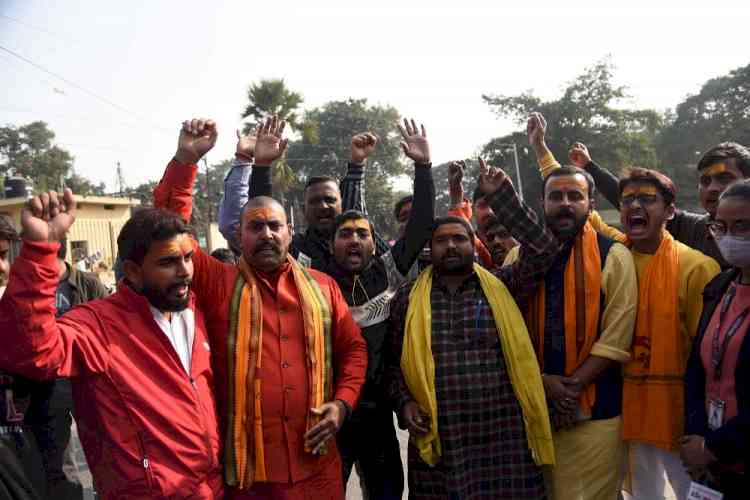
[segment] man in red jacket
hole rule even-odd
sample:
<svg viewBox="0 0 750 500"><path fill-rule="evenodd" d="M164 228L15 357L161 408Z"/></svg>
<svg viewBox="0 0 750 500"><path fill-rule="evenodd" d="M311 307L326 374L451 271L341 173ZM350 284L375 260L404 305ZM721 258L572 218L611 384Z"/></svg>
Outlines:
<svg viewBox="0 0 750 500"><path fill-rule="evenodd" d="M11 270L11 279L0 304L0 328L4 344L0 352L0 368L36 379L72 378L74 400L81 441L101 499L223 499L222 473L219 461L219 433L212 388L213 382L204 316L196 306L190 287L193 274L193 249L187 226L178 216L156 209L141 210L126 223L117 240L126 275L114 295L78 306L59 319L55 320L55 293L58 282L57 254L59 243L75 220L75 202L68 188L61 199L54 191L32 198L22 215L23 247Z"/></svg>
<svg viewBox="0 0 750 500"><path fill-rule="evenodd" d="M334 437L358 400L367 365L366 345L335 280L322 273L304 268L287 253L292 235L283 206L271 198L257 197L249 200L242 212L240 228L242 255L238 266L225 264L208 256L195 245L194 263L195 269L194 288L200 308L205 312L213 350L217 400L223 420L225 477L228 484L236 488L233 499L297 499L344 500L340 458ZM213 121L196 119L183 124L176 153L154 193L155 205L172 210L189 221L198 162L215 144L217 133ZM283 153L286 141L281 138L283 122L268 120L258 131L255 153L256 164L268 166Z"/></svg>

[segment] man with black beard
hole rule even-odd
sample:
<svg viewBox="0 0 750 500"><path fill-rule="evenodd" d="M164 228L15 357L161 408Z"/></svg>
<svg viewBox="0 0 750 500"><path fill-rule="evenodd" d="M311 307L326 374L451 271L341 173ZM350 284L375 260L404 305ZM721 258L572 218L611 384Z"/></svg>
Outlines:
<svg viewBox="0 0 750 500"><path fill-rule="evenodd" d="M58 246L75 219L76 203L69 188L63 197L52 191L32 198L22 214L23 246L11 269L13 277L0 303L0 328L7 343L0 352L0 369L37 379L71 378L79 433L99 496L104 499L164 498L223 498L223 481L219 455L220 441L214 398L209 346L204 319L191 291L193 247L186 224L179 217L158 209L145 209L135 214L124 226L117 240L125 275L114 295L74 307L61 318L55 319L55 291L59 282Z"/></svg>
<svg viewBox="0 0 750 500"><path fill-rule="evenodd" d="M389 251L380 257L376 255L374 229L365 215L357 211L348 211L336 217L332 244L334 260L328 270L341 289L354 319L360 327L368 349L368 366L366 379L358 406L337 436L342 458L345 485L355 462L368 499L401 499L403 490L404 478L399 445L393 423L393 414L387 398L383 380L385 345L391 301L396 291L407 279L407 274L430 237L434 216L435 189L432 177L429 146L423 127L419 132L412 122L400 128L404 142L404 152L414 163L414 192L410 214L403 233Z"/></svg>
<svg viewBox="0 0 750 500"><path fill-rule="evenodd" d="M630 350L636 318L638 291L635 268L631 254L625 246L596 233L589 222L595 199L594 181L587 172L576 167L565 167L552 171L544 181L543 201L546 223L562 246L529 304L526 320L542 370L545 389L552 412L556 465L551 475L553 498L577 498L584 499L617 498L624 463L624 444L622 440L622 364L630 360Z"/></svg>
<svg viewBox="0 0 750 500"><path fill-rule="evenodd" d="M490 171L481 160L482 173L480 184L488 202L521 245L521 259L513 265L489 271L474 263L475 240L473 230L467 221L458 217L441 217L436 220L430 243L433 264L421 273L417 280L401 287L396 294L391 309L392 344L386 367L391 402L399 413L400 421L409 431L408 470L410 499L435 499L458 498L465 500L493 498L541 499L546 497L541 465L552 465L554 456L551 444L551 431L540 373L524 322L516 303L532 292L558 250L554 237L537 219L536 214L518 198L507 176L500 170Z"/></svg>

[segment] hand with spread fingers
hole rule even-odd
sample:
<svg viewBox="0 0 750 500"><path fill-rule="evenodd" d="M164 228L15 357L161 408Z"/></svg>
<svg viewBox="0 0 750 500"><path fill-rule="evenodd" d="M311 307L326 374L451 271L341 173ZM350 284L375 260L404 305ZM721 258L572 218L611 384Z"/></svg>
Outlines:
<svg viewBox="0 0 750 500"><path fill-rule="evenodd" d="M572 164L577 167L581 168L585 168L592 160L586 145L580 142L574 143L569 152L569 159Z"/></svg>
<svg viewBox="0 0 750 500"><path fill-rule="evenodd" d="M406 427L410 433L419 434L424 434L428 432L430 427L429 420L419 408L418 404L414 401L409 401L402 406L400 413L400 420Z"/></svg>
<svg viewBox="0 0 750 500"><path fill-rule="evenodd" d="M481 158L479 158L480 172L478 183L480 189L486 196L495 193L505 182L511 182L509 178L504 171L499 168L490 166Z"/></svg>
<svg viewBox="0 0 750 500"><path fill-rule="evenodd" d="M454 206L460 205L464 199L464 191L462 182L466 166L465 161L454 161L449 164L448 181L449 179L449 190L451 205Z"/></svg>
<svg viewBox="0 0 750 500"><path fill-rule="evenodd" d="M202 118L196 118L184 122L180 131L177 152L174 157L178 162L184 165L190 165L195 164L209 151L213 148L216 142L218 134L216 124L213 120Z"/></svg>
<svg viewBox="0 0 750 500"><path fill-rule="evenodd" d="M535 147L544 144L547 125L547 123L543 115L538 112L532 112L527 121L527 135L530 145Z"/></svg>
<svg viewBox="0 0 750 500"><path fill-rule="evenodd" d="M238 160L251 163L253 162L257 137L256 136L256 132L252 132L246 135L242 134L238 130L236 131L237 137L237 142L235 156Z"/></svg>
<svg viewBox="0 0 750 500"><path fill-rule="evenodd" d="M76 203L72 191L66 187L62 196L55 191L44 192L30 199L21 213L22 237L26 240L33 241L54 242L63 240L67 232L74 222L76 214Z"/></svg>
<svg viewBox="0 0 750 500"><path fill-rule="evenodd" d="M374 134L368 132L358 134L352 137L351 142L351 162L357 164L364 164L369 156L374 150L377 144L378 140Z"/></svg>
<svg viewBox="0 0 750 500"><path fill-rule="evenodd" d="M317 408L311 408L310 410L313 414L323 417L320 421L308 431L304 434L305 444L305 448L311 450L313 454L317 455L322 453L329 441L334 438L336 434L341 427L347 414L347 410L343 402L336 400L336 401L325 403Z"/></svg>
<svg viewBox="0 0 750 500"><path fill-rule="evenodd" d="M288 139L283 139L283 133L286 123L284 120L280 120L275 114L259 124L256 132L255 155L255 164L261 166L268 166L282 156L288 144Z"/></svg>
<svg viewBox="0 0 750 500"><path fill-rule="evenodd" d="M405 155L411 159L416 163L421 164L430 164L431 160L429 144L426 137L426 133L424 125L420 125L419 131L414 120L403 119L404 125L398 124L399 130L402 136L403 140L400 144Z"/></svg>

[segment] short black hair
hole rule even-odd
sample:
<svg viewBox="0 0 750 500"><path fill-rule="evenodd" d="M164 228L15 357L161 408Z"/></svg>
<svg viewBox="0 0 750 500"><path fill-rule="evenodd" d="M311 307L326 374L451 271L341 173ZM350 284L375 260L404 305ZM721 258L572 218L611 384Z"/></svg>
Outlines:
<svg viewBox="0 0 750 500"><path fill-rule="evenodd" d="M397 201L395 205L393 214L395 219L397 220L400 213L403 207L407 204L413 202L413 195L406 195Z"/></svg>
<svg viewBox="0 0 750 500"><path fill-rule="evenodd" d="M314 185L327 182L333 182L338 188L339 181L335 178L331 176L312 176L307 179L304 189L305 192L307 189Z"/></svg>
<svg viewBox="0 0 750 500"><path fill-rule="evenodd" d="M68 244L67 238L65 238L60 241L60 247L58 250L57 257L62 260L65 260L67 256L67 242Z"/></svg>
<svg viewBox="0 0 750 500"><path fill-rule="evenodd" d="M595 182L590 173L583 169L575 166L568 165L555 169L543 179L542 192L543 194L549 181L554 177L573 176L579 174L583 176L587 181L589 198L593 200L596 195L596 189Z"/></svg>
<svg viewBox="0 0 750 500"><path fill-rule="evenodd" d="M741 198L747 201L750 201L750 179L743 179L745 180L740 180L733 183L723 191L719 198L720 201L725 199L734 197Z"/></svg>
<svg viewBox="0 0 750 500"><path fill-rule="evenodd" d="M178 235L192 232L187 223L174 213L160 208L145 208L138 211L125 223L117 239L119 257L122 261L129 260L140 265L154 242L164 241Z"/></svg>
<svg viewBox="0 0 750 500"><path fill-rule="evenodd" d="M357 210L348 210L338 215L334 220L334 225L333 230L331 235L331 239L333 240L339 227L346 222L352 220L367 220L370 227L370 231L374 240L374 229L372 223L365 214Z"/></svg>
<svg viewBox="0 0 750 500"><path fill-rule="evenodd" d="M750 151L745 146L732 142L723 142L708 149L701 157L697 165L697 169L699 172L712 165L718 163L733 161L735 166L742 171L744 176L750 177Z"/></svg>
<svg viewBox="0 0 750 500"><path fill-rule="evenodd" d="M18 233L11 222L10 218L4 215L0 215L0 240L15 241L19 239Z"/></svg>
<svg viewBox="0 0 750 500"><path fill-rule="evenodd" d="M447 224L459 224L463 226L466 230L473 244L474 244L475 232L473 228L469 222L465 219L461 217L453 216L443 216L435 219L432 229L432 234L440 227Z"/></svg>
<svg viewBox="0 0 750 500"><path fill-rule="evenodd" d="M237 260L234 253L230 249L226 248L218 248L211 252L210 256L222 262L229 264L236 264Z"/></svg>

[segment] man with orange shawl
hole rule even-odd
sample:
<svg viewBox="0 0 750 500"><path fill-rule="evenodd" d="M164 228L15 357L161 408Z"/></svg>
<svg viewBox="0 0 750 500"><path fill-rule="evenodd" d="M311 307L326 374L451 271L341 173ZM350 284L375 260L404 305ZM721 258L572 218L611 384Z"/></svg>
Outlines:
<svg viewBox="0 0 750 500"><path fill-rule="evenodd" d="M597 213L593 213L589 221L597 232L605 233L629 246L635 263L638 280L638 309L631 360L625 367L623 391L623 438L629 442L631 485L634 498L663 498L667 479L677 498L686 498L690 480L678 455L678 440L684 432L684 377L687 361L703 308L702 294L705 286L720 270L717 261L675 240L665 227L675 214L676 187L668 177L656 171L635 167L619 180L618 186L621 221L625 234L605 224ZM535 146L542 173L548 175L560 167L542 141ZM530 119L530 128L543 128L541 116L535 113ZM578 142L571 150L571 160L585 151Z"/></svg>
<svg viewBox="0 0 750 500"><path fill-rule="evenodd" d="M549 476L552 499L616 499L624 469L625 448L622 440L622 365L630 360L630 348L636 319L637 299L637 279L632 257L625 246L597 233L588 221L595 202L594 180L584 171L575 167L554 169L545 180L543 204L547 224L560 242L562 247L527 310L527 323L541 366L555 431L553 435L557 465Z"/></svg>
<svg viewBox="0 0 750 500"><path fill-rule="evenodd" d="M242 253L239 266L225 264L204 254L195 242L193 287L206 318L215 371L217 404L223 427L225 479L235 499L294 499L305 498L343 500L344 491L341 475L341 464L334 437L358 400L367 365L366 346L335 281L321 272L304 268L287 253L292 234L283 207L270 197L257 197L248 201L242 212L240 230ZM215 144L217 134L214 122L201 119L183 123L176 154L155 191L155 206L170 209L188 221L192 210L192 198L198 162ZM287 142L280 137L284 125L275 118L267 120L259 129L254 157L257 164L267 166L282 155Z"/></svg>

